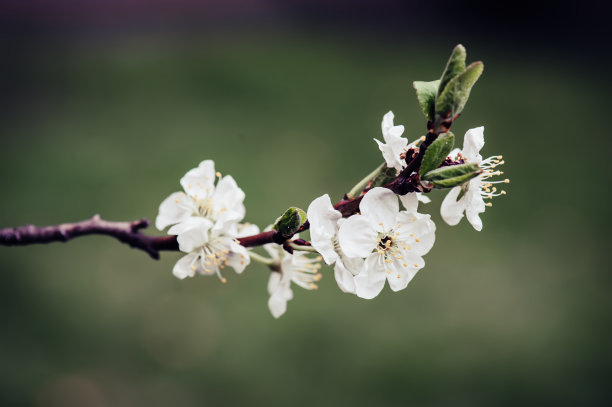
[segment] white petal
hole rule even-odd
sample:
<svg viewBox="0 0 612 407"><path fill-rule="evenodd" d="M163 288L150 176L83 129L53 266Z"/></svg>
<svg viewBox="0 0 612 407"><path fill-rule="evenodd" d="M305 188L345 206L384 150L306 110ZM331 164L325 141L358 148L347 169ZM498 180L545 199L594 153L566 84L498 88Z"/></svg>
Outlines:
<svg viewBox="0 0 612 407"><path fill-rule="evenodd" d="M355 282L354 281L355 276L347 269L341 261L337 261L334 269L334 273L335 279L339 287L343 292L347 293L356 294Z"/></svg>
<svg viewBox="0 0 612 407"><path fill-rule="evenodd" d="M465 209L465 195L457 202L457 198L461 191L461 187L458 186L451 189L444 199L441 205L441 215L444 221L448 224L452 226L457 225L463 216L463 213Z"/></svg>
<svg viewBox="0 0 612 407"><path fill-rule="evenodd" d="M483 199L478 192L477 194L472 194L471 198L466 209L466 216L469 222L477 231L481 231L483 226L482 221L479 216L479 214L485 212L486 207Z"/></svg>
<svg viewBox="0 0 612 407"><path fill-rule="evenodd" d="M419 202L424 203L426 204L431 202L431 199L423 193L417 192L418 200Z"/></svg>
<svg viewBox="0 0 612 407"><path fill-rule="evenodd" d="M281 273L277 272L270 272L270 275L267 286L268 293L271 295L278 289L281 282Z"/></svg>
<svg viewBox="0 0 612 407"><path fill-rule="evenodd" d="M368 220L363 215L353 215L346 220L340 227L338 235L339 243L342 250L348 257L360 257L364 258L368 256L376 246L377 242L377 233L373 228Z"/></svg>
<svg viewBox="0 0 612 407"><path fill-rule="evenodd" d="M239 211L244 209L242 202L244 201L245 195L242 189L238 187L232 176L228 175L219 180L213 195L213 206L217 213L225 208L229 211Z"/></svg>
<svg viewBox="0 0 612 407"><path fill-rule="evenodd" d="M417 212L419 197L418 193L414 192L411 192L404 195L400 195L399 197L405 209L410 212Z"/></svg>
<svg viewBox="0 0 612 407"><path fill-rule="evenodd" d="M173 268L173 275L179 279L183 279L187 277L194 277L195 273L198 255L191 253L186 255L179 259Z"/></svg>
<svg viewBox="0 0 612 407"><path fill-rule="evenodd" d="M278 318L283 315L286 311L287 307L287 300L283 294L282 289L279 289L272 294L269 299L268 304L270 311L274 318Z"/></svg>
<svg viewBox="0 0 612 407"><path fill-rule="evenodd" d="M387 134L387 133L390 128L394 126L393 122L394 120L394 115L392 111L388 111L383 117L382 123L381 124L381 128L383 135Z"/></svg>
<svg viewBox="0 0 612 407"><path fill-rule="evenodd" d="M474 163L478 163L482 160L482 156L478 153L484 145L484 126L474 128L467 131L464 137L464 140L462 154L468 162Z"/></svg>
<svg viewBox="0 0 612 407"><path fill-rule="evenodd" d="M424 267L424 260L419 256L408 254L400 261L396 261L392 264L388 264L391 273L386 275L390 286L393 291L398 291L406 288L408 284L420 269ZM404 266L405 263L408 266Z"/></svg>
<svg viewBox="0 0 612 407"><path fill-rule="evenodd" d="M399 204L396 195L388 189L380 187L376 187L366 193L360 204L360 213L372 224L376 231L381 232L387 231L395 226L397 215L399 211ZM351 257L358 257L356 256L348 255Z"/></svg>
<svg viewBox="0 0 612 407"><path fill-rule="evenodd" d="M156 221L156 225L157 229L162 230L168 226L181 222L191 216L194 212L193 200L184 194L179 192L175 192L168 197L160 204L159 211Z"/></svg>
<svg viewBox="0 0 612 407"><path fill-rule="evenodd" d="M227 262L228 266L232 267L238 274L242 273L246 267L250 262L250 258L247 249L243 246L239 244L234 241L230 241L229 248L230 252L227 256Z"/></svg>
<svg viewBox="0 0 612 407"><path fill-rule="evenodd" d="M377 296L383 289L386 278L384 266L381 266L382 261L379 261L380 257L377 253L370 255L366 261L366 266L364 271L355 277L355 282L356 292L359 297L366 299L371 299Z"/></svg>
<svg viewBox="0 0 612 407"><path fill-rule="evenodd" d="M338 256L333 247L333 239L336 235L338 231L338 222L342 217L341 213L333 208L329 196L326 194L312 201L307 210L307 215L310 225L311 244L323 257L327 264L331 264L336 260Z"/></svg>
<svg viewBox="0 0 612 407"><path fill-rule="evenodd" d="M385 144L376 139L373 140L377 143L380 150L386 163L388 168L394 168L398 171L401 171L402 167L402 163L399 160L399 155L396 157L394 148L390 144Z"/></svg>
<svg viewBox="0 0 612 407"><path fill-rule="evenodd" d="M194 249L201 246L208 241L208 230L212 227L212 222L207 219L198 217L190 217L185 221L171 227L168 231L169 234L177 235L177 241L179 244L179 249L184 252L190 252Z"/></svg>
<svg viewBox="0 0 612 407"><path fill-rule="evenodd" d="M426 214L422 214L405 212L401 212L398 216L398 222L402 225L399 229L399 239L410 247L410 252L421 256L429 252L435 241L435 224L431 219L430 215Z"/></svg>
<svg viewBox="0 0 612 407"><path fill-rule="evenodd" d="M185 176L181 178L180 182L185 191L191 196L197 196L201 197L208 196L214 188L215 172L214 162L211 160L205 160L200 163L198 167L187 172Z"/></svg>
<svg viewBox="0 0 612 407"><path fill-rule="evenodd" d="M260 233L260 230L258 226L254 224L249 223L247 224L241 224L237 225L237 229L236 236L237 238L254 235Z"/></svg>

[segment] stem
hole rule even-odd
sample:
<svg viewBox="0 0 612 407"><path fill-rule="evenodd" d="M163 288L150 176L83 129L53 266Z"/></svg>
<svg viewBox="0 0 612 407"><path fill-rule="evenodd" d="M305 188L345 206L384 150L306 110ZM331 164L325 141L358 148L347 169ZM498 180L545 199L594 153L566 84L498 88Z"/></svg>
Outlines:
<svg viewBox="0 0 612 407"><path fill-rule="evenodd" d="M387 167L385 162L384 162L355 185L346 195L347 199L352 199L366 187L369 182L375 178L384 171Z"/></svg>
<svg viewBox="0 0 612 407"><path fill-rule="evenodd" d="M249 255L251 259L260 263L269 266L271 266L275 264L274 260L270 258L267 258L252 251L251 252L250 250Z"/></svg>
<svg viewBox="0 0 612 407"><path fill-rule="evenodd" d="M318 253L318 252L314 247L310 246L299 245L299 244L293 242L289 242L288 244L292 249L300 251L310 252L314 253Z"/></svg>

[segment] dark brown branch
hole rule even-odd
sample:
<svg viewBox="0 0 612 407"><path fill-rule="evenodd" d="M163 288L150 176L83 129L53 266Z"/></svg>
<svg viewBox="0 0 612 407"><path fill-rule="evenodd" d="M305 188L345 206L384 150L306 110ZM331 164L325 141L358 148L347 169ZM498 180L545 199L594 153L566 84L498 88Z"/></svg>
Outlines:
<svg viewBox="0 0 612 407"><path fill-rule="evenodd" d="M95 215L90 219L79 222L41 227L30 225L14 228L0 229L0 245L10 246L57 242L65 242L80 236L98 234L111 236L133 248L143 250L155 259L159 259L159 251L166 250L178 251L178 244L175 236L149 236L141 234L140 230L149 227L149 221L145 219L129 222L115 222L103 220L99 215Z"/></svg>

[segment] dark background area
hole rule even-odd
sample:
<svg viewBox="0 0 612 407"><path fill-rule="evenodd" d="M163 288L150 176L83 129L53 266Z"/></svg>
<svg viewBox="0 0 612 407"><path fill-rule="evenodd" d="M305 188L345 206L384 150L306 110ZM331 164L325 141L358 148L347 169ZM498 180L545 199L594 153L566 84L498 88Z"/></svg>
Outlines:
<svg viewBox="0 0 612 407"><path fill-rule="evenodd" d="M246 194L247 220L264 227L291 205L306 208L312 199L326 192L336 199L382 160L372 137L380 137L381 116L391 108L411 141L424 133L426 127L410 82L437 79L454 44L465 44L469 61L484 60L485 70L462 116L452 128L460 141L470 127L485 125L484 156L504 154L506 175L512 180L506 197L496 198L484 216L484 231L477 233L465 222L451 228L438 217L442 192L420 210L431 213L438 227L436 245L425 258L427 265L402 293L387 290L370 302L339 292L328 267L317 292L296 289L286 315L274 321L267 308L267 269L253 264L240 276L227 272L228 284L201 277L178 282L170 273L180 254L166 252L158 263L105 237L87 237L64 244L0 249L0 405L72 406L327 405L608 405L612 357L610 349L609 198L609 139L606 133L610 93L608 8L589 2L492 2L308 1L3 1L0 5L0 42L3 58L0 80L0 228L31 223L42 225L84 219L97 212L111 220L154 219L160 202L179 187L180 176L204 159L214 159L220 172L232 174Z"/></svg>

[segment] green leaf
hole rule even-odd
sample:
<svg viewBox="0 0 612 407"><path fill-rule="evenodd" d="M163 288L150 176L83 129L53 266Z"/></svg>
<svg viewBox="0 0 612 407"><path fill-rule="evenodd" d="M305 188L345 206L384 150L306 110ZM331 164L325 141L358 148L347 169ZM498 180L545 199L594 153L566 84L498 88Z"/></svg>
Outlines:
<svg viewBox="0 0 612 407"><path fill-rule="evenodd" d="M284 212L284 214L274 223L273 229L277 231L284 236L291 236L297 232L302 225L306 222L307 218L306 212L299 208L295 207L291 207Z"/></svg>
<svg viewBox="0 0 612 407"><path fill-rule="evenodd" d="M421 180L424 185L429 188L433 186L434 188L439 189L451 188L466 182L482 173L482 169L476 164L459 164L461 165L456 165L438 168L427 173L421 177Z"/></svg>
<svg viewBox="0 0 612 407"><path fill-rule="evenodd" d="M475 62L467 67L465 70L449 82L443 91L438 97L436 103L436 114L443 119L451 118L462 111L469 97L471 89L482 73L484 68L482 62Z"/></svg>
<svg viewBox="0 0 612 407"><path fill-rule="evenodd" d="M443 73L440 81L438 92L438 97L443 92L447 84L459 74L465 70L466 64L466 51L464 47L460 44L454 48Z"/></svg>
<svg viewBox="0 0 612 407"><path fill-rule="evenodd" d="M423 174L427 173L439 167L451 151L454 145L454 134L450 132L439 135L437 139L428 147L425 153L421 164L420 173Z"/></svg>
<svg viewBox="0 0 612 407"><path fill-rule="evenodd" d="M436 80L429 82L417 81L413 82L413 86L416 92L418 101L424 113L429 120L433 121L435 113L435 101L439 85L441 80Z"/></svg>

